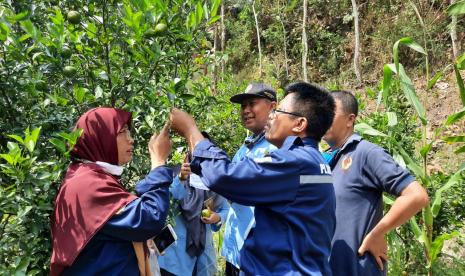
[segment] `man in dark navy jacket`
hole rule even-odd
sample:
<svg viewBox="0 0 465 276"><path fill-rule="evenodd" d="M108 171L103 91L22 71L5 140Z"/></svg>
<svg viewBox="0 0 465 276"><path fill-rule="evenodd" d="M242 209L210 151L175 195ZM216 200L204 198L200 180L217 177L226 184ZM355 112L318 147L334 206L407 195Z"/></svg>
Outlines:
<svg viewBox="0 0 465 276"><path fill-rule="evenodd" d="M289 85L285 90L286 96L279 105L269 116L265 138L280 149L261 158L244 158L237 162L231 162L223 151L207 140L204 140L192 117L184 112L174 109L171 114L172 128L187 139L193 155L191 166L192 171L201 176L203 182L212 190L235 202L245 205L255 205L255 214L256 226L250 233L241 251L240 266L243 275L331 275L329 261L331 241L335 227L335 197L330 170L318 150L318 142L331 125L334 115L335 102L326 89L307 83L301 82Z"/></svg>

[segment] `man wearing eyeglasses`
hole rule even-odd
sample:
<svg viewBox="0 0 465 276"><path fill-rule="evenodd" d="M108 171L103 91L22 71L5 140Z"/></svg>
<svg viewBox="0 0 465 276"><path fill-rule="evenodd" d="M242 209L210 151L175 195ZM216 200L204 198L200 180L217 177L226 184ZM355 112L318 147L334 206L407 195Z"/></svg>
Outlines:
<svg viewBox="0 0 465 276"><path fill-rule="evenodd" d="M191 165L192 171L201 176L203 182L212 190L235 202L245 205L255 206L255 218L256 224L247 237L240 255L241 275L331 275L329 260L331 241L335 227L335 197L331 174L328 166L318 150L318 143L331 124L334 116L335 102L327 90L318 86L300 81L286 87L284 99L270 115L265 130L265 138L277 147L277 150L260 158L244 158L236 162L231 162L223 151L202 137L192 116L174 108L171 113L171 128L186 138L193 153Z"/></svg>
<svg viewBox="0 0 465 276"><path fill-rule="evenodd" d="M250 83L243 93L238 94L231 97L230 101L241 105L240 114L242 123L244 127L252 133L252 134L245 139L244 143L236 153L232 160L234 162L238 161L246 157L253 158L260 158L276 149L276 147L268 142L264 136L264 129L268 119L269 114L272 109L276 107L276 93L271 86L261 83ZM254 215L254 207L242 205L232 201L225 224L221 255L226 259L225 270L225 276L238 276L240 271L239 261L240 257L240 251L248 234L255 224Z"/></svg>

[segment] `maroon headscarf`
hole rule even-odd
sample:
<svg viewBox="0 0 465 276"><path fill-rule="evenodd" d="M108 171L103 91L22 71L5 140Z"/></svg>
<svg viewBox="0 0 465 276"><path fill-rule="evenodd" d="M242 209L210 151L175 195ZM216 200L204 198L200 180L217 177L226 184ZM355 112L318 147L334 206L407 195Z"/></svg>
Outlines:
<svg viewBox="0 0 465 276"><path fill-rule="evenodd" d="M60 275L65 268L71 266L78 255L93 236L116 212L136 198L136 197L125 190L116 177L106 172L99 166L94 163L85 163L75 162L69 166L65 177L61 185L55 201L54 217L52 223L52 233L53 249L51 261L50 275ZM82 115L76 124L76 128L83 129L83 133L79 139L72 152L73 157L90 161L100 161L118 165L118 155L116 137L125 124L130 125L131 116L128 112L112 108L95 108Z"/></svg>

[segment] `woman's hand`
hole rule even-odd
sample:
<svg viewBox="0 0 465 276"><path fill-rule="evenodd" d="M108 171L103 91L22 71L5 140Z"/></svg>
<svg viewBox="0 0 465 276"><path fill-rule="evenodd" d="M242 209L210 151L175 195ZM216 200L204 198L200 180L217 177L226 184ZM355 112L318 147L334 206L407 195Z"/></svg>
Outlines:
<svg viewBox="0 0 465 276"><path fill-rule="evenodd" d="M210 216L206 218L201 216L201 221L206 224L214 224L218 223L221 219L221 218L218 213L211 211L209 212L211 212Z"/></svg>
<svg viewBox="0 0 465 276"><path fill-rule="evenodd" d="M180 173L179 174L179 178L181 181L185 181L191 173L190 164L188 163L183 163L181 167Z"/></svg>
<svg viewBox="0 0 465 276"><path fill-rule="evenodd" d="M150 139L148 146L151 160L152 168L153 169L158 166L165 165L167 159L171 151L172 143L169 136L169 129L170 127L168 122L167 122L158 136L155 132Z"/></svg>

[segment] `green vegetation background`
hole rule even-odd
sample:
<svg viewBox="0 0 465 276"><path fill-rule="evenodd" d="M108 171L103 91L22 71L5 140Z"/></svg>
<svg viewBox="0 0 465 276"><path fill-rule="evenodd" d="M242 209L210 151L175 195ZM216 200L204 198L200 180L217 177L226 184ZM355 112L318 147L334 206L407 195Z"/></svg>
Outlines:
<svg viewBox="0 0 465 276"><path fill-rule="evenodd" d="M0 249L0 275L47 275L51 250L49 226L54 197L69 161L69 150L79 135L72 132L73 123L84 111L97 106L113 106L126 109L134 113L135 157L123 177L128 189L149 170L146 146L150 135L163 125L170 107L175 106L188 110L229 154L233 154L247 133L240 125L238 107L229 103L229 97L244 90L250 80L263 80L279 88L294 80L303 79L302 54L303 0L248 1L184 0L8 1L0 2ZM389 275L465 275L464 239L465 191L462 170L464 166L463 145L465 89L463 85L465 25L463 0L450 9L448 1L357 1L360 25L360 57L361 81L356 80L353 66L355 33L351 1L322 1L310 0L307 7L308 17L305 23L308 47L307 70L309 80L333 89L347 89L355 92L361 103L360 131L366 138L383 146L401 163L407 165L428 190L432 204L412 221L389 235ZM174 137L175 146L170 163L180 163L186 148L180 137ZM449 30L455 25L459 55L453 54ZM222 235L215 234L216 246L221 245ZM219 257L219 266L223 269L224 261ZM392 199L385 197L387 208ZM252 8L258 13L256 23Z"/></svg>

